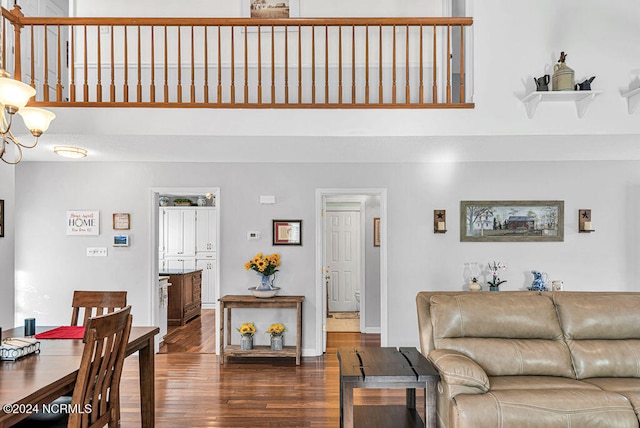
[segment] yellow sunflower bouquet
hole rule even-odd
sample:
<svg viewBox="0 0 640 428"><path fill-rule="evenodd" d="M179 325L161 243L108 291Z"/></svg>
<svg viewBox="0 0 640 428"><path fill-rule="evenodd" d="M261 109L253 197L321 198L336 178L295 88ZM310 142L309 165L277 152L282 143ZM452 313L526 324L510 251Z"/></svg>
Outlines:
<svg viewBox="0 0 640 428"><path fill-rule="evenodd" d="M249 322L251 323L243 323L237 330L244 336L248 335L249 336L253 336L256 332L256 328L254 322Z"/></svg>
<svg viewBox="0 0 640 428"><path fill-rule="evenodd" d="M281 323L274 323L267 329L266 333L268 333L272 336L280 336L286 331L286 327Z"/></svg>
<svg viewBox="0 0 640 428"><path fill-rule="evenodd" d="M277 269L280 265L280 254L276 253L269 255L263 256L263 252L259 252L254 258L244 264L245 270L253 270L263 275L268 276L273 274L279 270Z"/></svg>

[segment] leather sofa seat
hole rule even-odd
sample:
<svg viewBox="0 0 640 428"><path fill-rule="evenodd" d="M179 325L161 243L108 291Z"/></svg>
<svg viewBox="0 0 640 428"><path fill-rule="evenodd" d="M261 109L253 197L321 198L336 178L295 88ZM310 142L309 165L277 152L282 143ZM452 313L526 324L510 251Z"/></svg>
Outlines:
<svg viewBox="0 0 640 428"><path fill-rule="evenodd" d="M437 406L439 426L468 428L497 427L561 427L565 428L586 427L639 427L640 401L640 293L528 292L473 293L465 292L421 292L417 297L421 352L431 360L441 375Z"/></svg>

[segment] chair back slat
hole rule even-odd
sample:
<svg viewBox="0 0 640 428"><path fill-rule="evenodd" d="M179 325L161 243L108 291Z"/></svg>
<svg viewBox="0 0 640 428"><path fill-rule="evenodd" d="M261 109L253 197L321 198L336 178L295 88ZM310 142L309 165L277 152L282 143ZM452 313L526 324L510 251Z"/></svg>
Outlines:
<svg viewBox="0 0 640 428"><path fill-rule="evenodd" d="M90 318L114 312L115 310L124 308L126 304L127 291L74 291L74 292L72 304L72 313L71 326L77 326L81 315L81 310L83 311L82 316L82 325L86 326Z"/></svg>
<svg viewBox="0 0 640 428"><path fill-rule="evenodd" d="M72 412L69 416L68 428L92 427L101 427L106 424L118 426L120 417L120 399L119 388L125 354L132 322L131 307L127 305L124 309L95 317L90 318L86 327L85 344L80 367L72 397L72 405L78 405L81 409L91 407L91 411L79 412Z"/></svg>

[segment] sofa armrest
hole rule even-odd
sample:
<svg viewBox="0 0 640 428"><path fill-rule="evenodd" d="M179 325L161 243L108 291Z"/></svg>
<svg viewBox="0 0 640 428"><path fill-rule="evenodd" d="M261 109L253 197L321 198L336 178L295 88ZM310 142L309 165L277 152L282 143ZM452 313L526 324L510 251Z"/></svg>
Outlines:
<svg viewBox="0 0 640 428"><path fill-rule="evenodd" d="M445 349L436 349L429 353L428 358L434 365L439 372L441 378L448 386L450 399L461 393L470 394L480 394L488 392L490 385L488 377L484 369L480 366L471 358L457 351Z"/></svg>

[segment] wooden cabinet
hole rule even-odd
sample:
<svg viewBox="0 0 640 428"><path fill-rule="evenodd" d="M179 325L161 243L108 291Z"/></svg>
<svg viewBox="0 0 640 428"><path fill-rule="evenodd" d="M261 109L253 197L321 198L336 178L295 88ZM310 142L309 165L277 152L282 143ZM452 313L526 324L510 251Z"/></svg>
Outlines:
<svg viewBox="0 0 640 428"><path fill-rule="evenodd" d="M168 272L170 277L169 281L172 285L169 288L168 321L168 325L183 325L193 318L201 315L202 270L197 270L185 273L174 273Z"/></svg>

